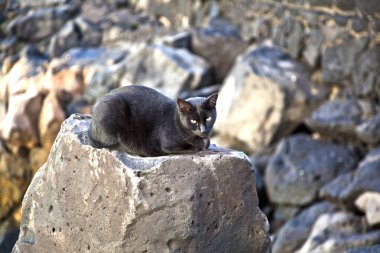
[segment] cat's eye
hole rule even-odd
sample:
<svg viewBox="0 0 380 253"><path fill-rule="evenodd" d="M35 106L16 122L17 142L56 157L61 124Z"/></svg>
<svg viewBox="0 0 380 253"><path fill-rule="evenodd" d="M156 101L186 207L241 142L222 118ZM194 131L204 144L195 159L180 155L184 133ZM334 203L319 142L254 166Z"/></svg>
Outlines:
<svg viewBox="0 0 380 253"><path fill-rule="evenodd" d="M189 121L193 124L196 124L198 122L196 120L192 119Z"/></svg>
<svg viewBox="0 0 380 253"><path fill-rule="evenodd" d="M210 121L211 120L211 116L210 116L206 118L206 121Z"/></svg>

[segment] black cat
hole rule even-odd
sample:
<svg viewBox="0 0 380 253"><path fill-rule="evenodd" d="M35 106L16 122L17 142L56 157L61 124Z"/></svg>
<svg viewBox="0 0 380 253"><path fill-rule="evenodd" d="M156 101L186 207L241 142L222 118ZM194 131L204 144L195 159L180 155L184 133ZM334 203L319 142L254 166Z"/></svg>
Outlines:
<svg viewBox="0 0 380 253"><path fill-rule="evenodd" d="M217 97L216 93L206 98L200 97L190 98L186 100L178 98L177 102L148 87L133 85L119 88L112 91L108 94L98 100L93 109L91 125L89 131L89 136L91 141L94 146L99 148L103 147L115 149L132 154L143 156L155 156L172 154L189 153L207 149L209 145L209 136L216 119L216 109L215 109Z"/></svg>

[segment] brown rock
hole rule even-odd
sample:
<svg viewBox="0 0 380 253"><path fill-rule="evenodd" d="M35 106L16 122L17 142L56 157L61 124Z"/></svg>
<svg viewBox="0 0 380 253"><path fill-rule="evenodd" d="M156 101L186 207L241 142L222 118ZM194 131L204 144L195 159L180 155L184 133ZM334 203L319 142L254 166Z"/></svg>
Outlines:
<svg viewBox="0 0 380 253"><path fill-rule="evenodd" d="M22 147L31 148L39 142L39 136L37 127L42 101L42 95L37 91L31 91L25 93L14 95L9 98L9 108L7 113L2 122L1 133L1 137L5 139L9 148L16 152Z"/></svg>
<svg viewBox="0 0 380 253"><path fill-rule="evenodd" d="M41 145L47 150L49 150L53 144L57 134L58 134L61 124L65 118L65 113L60 104L59 98L56 91L51 91L45 99L42 106L41 113L39 119L39 129Z"/></svg>

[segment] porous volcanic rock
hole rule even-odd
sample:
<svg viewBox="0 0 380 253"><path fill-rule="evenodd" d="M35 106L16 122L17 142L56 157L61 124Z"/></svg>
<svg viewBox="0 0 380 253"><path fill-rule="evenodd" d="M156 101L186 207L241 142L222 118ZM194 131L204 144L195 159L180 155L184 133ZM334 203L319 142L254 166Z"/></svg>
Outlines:
<svg viewBox="0 0 380 253"><path fill-rule="evenodd" d="M96 149L88 144L87 130L90 122L89 116L74 114L64 122L45 165L37 172L23 200L21 228L20 236L12 252L77 252L81 251L104 252L270 252L270 243L267 220L259 208L254 178L248 157L240 152L215 148L194 154L144 158L106 149Z"/></svg>

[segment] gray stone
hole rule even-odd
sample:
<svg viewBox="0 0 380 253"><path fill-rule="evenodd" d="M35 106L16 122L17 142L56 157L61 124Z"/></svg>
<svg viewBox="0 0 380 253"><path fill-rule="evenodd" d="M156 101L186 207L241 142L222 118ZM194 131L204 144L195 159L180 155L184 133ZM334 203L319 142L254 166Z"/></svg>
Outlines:
<svg viewBox="0 0 380 253"><path fill-rule="evenodd" d="M324 40L324 37L320 30L317 29L310 31L308 43L306 43L306 47L304 51L303 52L303 56L306 61L310 67L315 68L317 64L320 57L320 49L322 44Z"/></svg>
<svg viewBox="0 0 380 253"><path fill-rule="evenodd" d="M310 0L310 5L313 6L325 6L327 7L332 5L332 0Z"/></svg>
<svg viewBox="0 0 380 253"><path fill-rule="evenodd" d="M54 8L47 8L30 11L27 15L18 17L10 22L7 29L8 29L9 34L16 36L18 39L29 42L37 42L50 36L62 27L67 20L75 16L79 11L77 5L64 5Z"/></svg>
<svg viewBox="0 0 380 253"><path fill-rule="evenodd" d="M311 233L309 237L302 247L297 253L332 253L341 252L351 248L359 248L365 246L373 245L380 242L380 231L366 232L368 228L362 218L347 212L336 212L338 213L324 214L318 218L314 225Z"/></svg>
<svg viewBox="0 0 380 253"><path fill-rule="evenodd" d="M299 55L302 49L303 45L302 41L304 36L304 28L302 23L294 19L289 17L285 17L282 24L274 28L273 34L273 39L275 43L283 48L287 49L289 53L292 57L296 59Z"/></svg>
<svg viewBox="0 0 380 253"><path fill-rule="evenodd" d="M353 80L354 82L352 87L355 95L361 96L365 96L371 98L379 99L380 97L380 46L376 46L364 52L359 58L355 65L353 76Z"/></svg>
<svg viewBox="0 0 380 253"><path fill-rule="evenodd" d="M64 4L68 2L68 0L18 0L19 3L21 8L29 8L42 7L55 5Z"/></svg>
<svg viewBox="0 0 380 253"><path fill-rule="evenodd" d="M253 25L252 38L256 40L255 41L261 42L271 37L272 30L272 26L270 20L271 19L263 18L258 18L254 21Z"/></svg>
<svg viewBox="0 0 380 253"><path fill-rule="evenodd" d="M184 48L190 50L191 50L191 33L186 31L185 32L181 32L173 35L170 35L160 38L159 41L160 42L168 46L176 48Z"/></svg>
<svg viewBox="0 0 380 253"><path fill-rule="evenodd" d="M332 191L328 189L323 190L323 196L327 196L331 199L333 199L342 203L349 203L353 204L357 197L359 197L362 193L370 191L380 192L380 147L367 154L365 158L360 162L359 166L353 174L348 174L331 182L332 185L327 186L331 189L336 189Z"/></svg>
<svg viewBox="0 0 380 253"><path fill-rule="evenodd" d="M268 165L265 176L265 183L268 196L272 203L281 204L285 204L302 206L310 203L316 199L320 188L325 184L339 175L354 169L358 163L358 159L355 153L351 150L342 146L325 142L314 140L308 136L304 135L296 135L285 139L277 146L275 154L272 157Z"/></svg>
<svg viewBox="0 0 380 253"><path fill-rule="evenodd" d="M361 32L367 29L368 25L368 21L361 18L354 18L352 22L352 28L357 32Z"/></svg>
<svg viewBox="0 0 380 253"><path fill-rule="evenodd" d="M57 59L51 63L51 72L56 73L62 71L71 71L75 73L80 73L80 79L83 80L85 88L78 95L82 95L87 102L91 104L95 103L96 99L102 96L121 85L121 80L123 73L123 59L129 54L126 48L103 48L99 47L97 48L73 48L64 53L61 58ZM68 89L68 85L64 85L62 89ZM64 78L70 76L66 74ZM64 83L65 79L60 81Z"/></svg>
<svg viewBox="0 0 380 253"><path fill-rule="evenodd" d="M51 39L49 46L49 53L50 57L58 57L66 51L72 48L77 47L93 47L98 46L101 42L102 38L101 31L97 29L94 25L90 23L86 20L80 17L72 21L67 22L58 33L54 35Z"/></svg>
<svg viewBox="0 0 380 253"><path fill-rule="evenodd" d="M314 223L318 218L321 215L325 213L331 213L337 211L339 208L335 205L328 202L319 202L305 209L299 214L294 218L287 222L277 233L273 244L272 253L292 253L302 246L305 241L306 241Z"/></svg>
<svg viewBox="0 0 380 253"><path fill-rule="evenodd" d="M123 85L142 84L159 90L171 98L175 98L179 95L181 91L198 89L211 83L210 65L200 57L195 55L184 49L177 49L157 44L155 45L141 45L130 48L130 53L124 62L124 74L122 80Z"/></svg>
<svg viewBox="0 0 380 253"><path fill-rule="evenodd" d="M259 208L251 166L248 157L240 152L215 148L202 153L144 158L106 149L95 149L88 145L87 131L90 123L90 117L76 114L64 122L46 164L41 167L35 176L23 200L20 236L12 252L77 252L81 251L102 252L256 252L270 252L270 243L267 220Z"/></svg>
<svg viewBox="0 0 380 253"><path fill-rule="evenodd" d="M380 251L380 245L375 245L371 247L366 247L354 249L349 249L343 253L379 253Z"/></svg>
<svg viewBox="0 0 380 253"><path fill-rule="evenodd" d="M356 199L355 204L358 208L360 210L364 212L366 216L367 223L371 226L372 226L376 225L380 223L380 193L378 192L366 192L362 194Z"/></svg>
<svg viewBox="0 0 380 253"><path fill-rule="evenodd" d="M336 139L353 140L357 140L356 128L364 121L373 117L376 113L376 107L369 101L364 100L348 99L344 100L342 99L329 100L323 104L316 110L312 114L306 121L308 127L324 136Z"/></svg>
<svg viewBox="0 0 380 253"><path fill-rule="evenodd" d="M339 82L350 77L353 71L355 63L357 62L359 55L364 49L368 43L368 37L362 37L362 38L350 40L351 41L344 42L340 45L336 45L327 47L322 54L322 62L323 80L330 83Z"/></svg>
<svg viewBox="0 0 380 253"><path fill-rule="evenodd" d="M365 14L374 14L380 12L380 2L376 0L364 0L366 1L360 0L356 0L356 7Z"/></svg>
<svg viewBox="0 0 380 253"><path fill-rule="evenodd" d="M363 122L359 125L356 128L356 133L359 139L362 141L366 143L373 144L380 144L380 114L377 114L377 115Z"/></svg>
<svg viewBox="0 0 380 253"><path fill-rule="evenodd" d="M217 107L218 117L214 128L234 147L256 153L262 152L292 131L324 98L326 93L317 89L313 92L314 84L310 81L307 68L303 65L295 61L287 54L275 47L264 46L256 48L250 48L236 60L235 65L226 79L220 91Z"/></svg>
<svg viewBox="0 0 380 253"><path fill-rule="evenodd" d="M212 65L215 83L221 83L229 72L234 62L236 57L242 53L246 49L247 45L240 38L239 32L236 27L226 20L222 19L213 19L208 26L208 27L194 31L191 38L191 49L193 53L202 57L208 61Z"/></svg>
<svg viewBox="0 0 380 253"><path fill-rule="evenodd" d="M340 200L340 197L345 190L350 184L354 178L354 175L355 171L353 171L340 175L330 182L326 184L320 189L319 194L320 198L329 200L335 202L342 204L340 203L342 203L350 207L350 208L353 207L353 203L346 203Z"/></svg>
<svg viewBox="0 0 380 253"><path fill-rule="evenodd" d="M355 0L335 0L335 5L340 9L346 11L351 11L355 9Z"/></svg>

